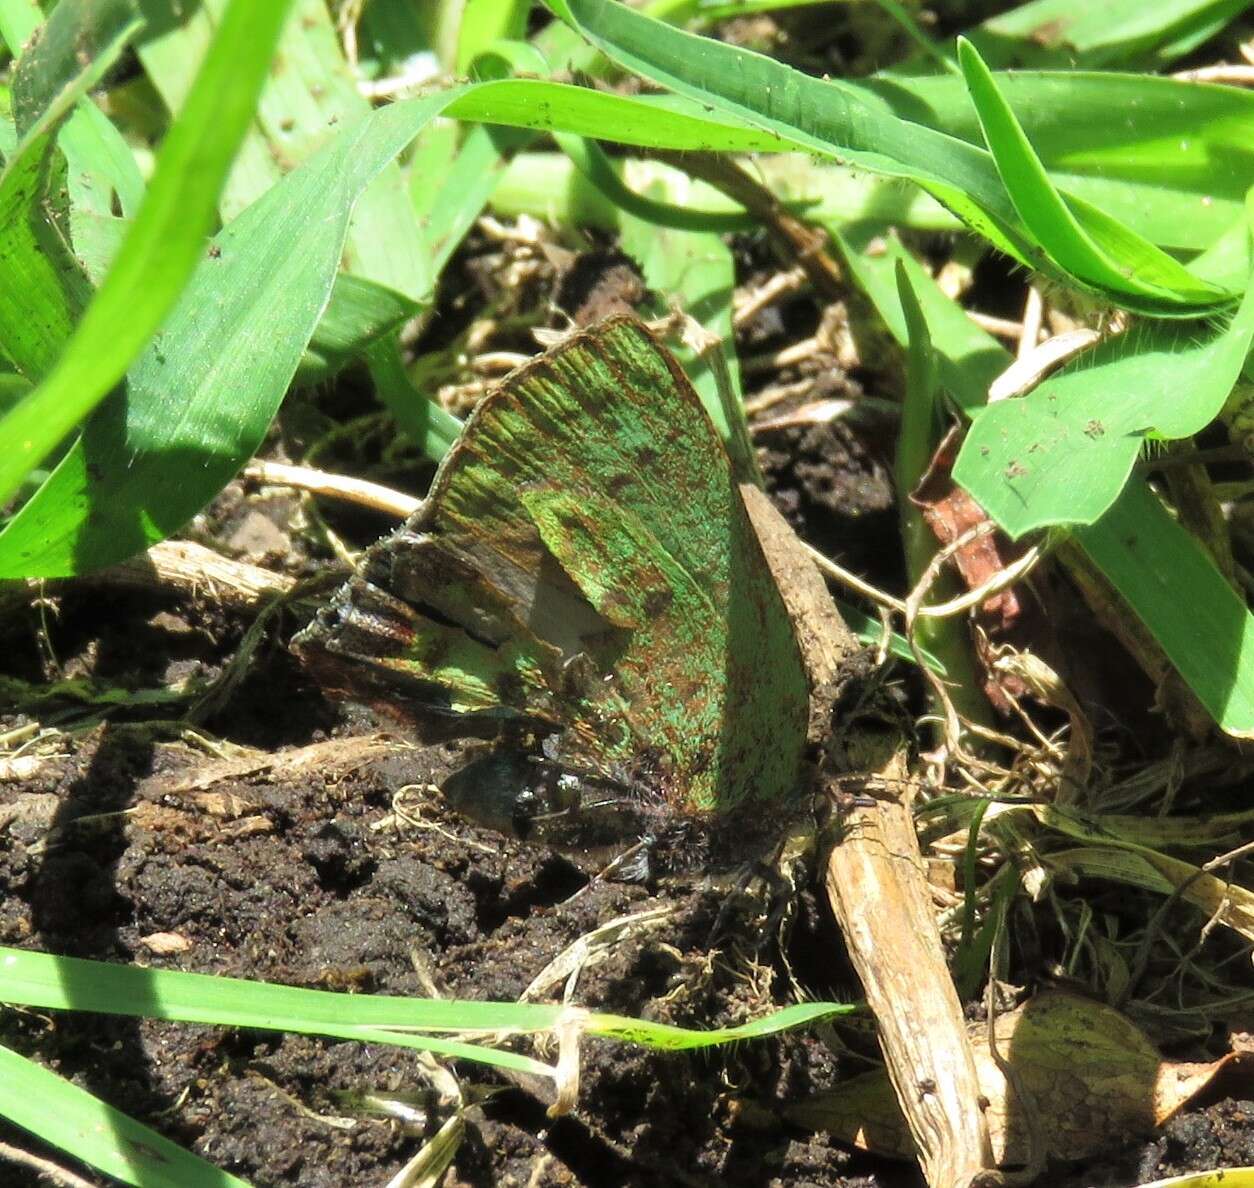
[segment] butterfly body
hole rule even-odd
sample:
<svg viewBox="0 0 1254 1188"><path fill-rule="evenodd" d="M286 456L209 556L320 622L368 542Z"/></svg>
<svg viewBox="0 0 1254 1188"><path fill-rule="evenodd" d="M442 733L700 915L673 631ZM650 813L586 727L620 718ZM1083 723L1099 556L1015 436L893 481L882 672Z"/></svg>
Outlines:
<svg viewBox="0 0 1254 1188"><path fill-rule="evenodd" d="M438 472L427 500L406 525L370 549L359 573L294 644L308 659L340 669L348 685L437 712L463 716L470 730L503 723L510 733L544 739L545 761L589 775L652 813L658 806L687 818L706 818L788 796L801 779L809 690L788 615L762 555L720 439L682 371L639 322L618 318L577 334L513 374L478 406Z"/></svg>

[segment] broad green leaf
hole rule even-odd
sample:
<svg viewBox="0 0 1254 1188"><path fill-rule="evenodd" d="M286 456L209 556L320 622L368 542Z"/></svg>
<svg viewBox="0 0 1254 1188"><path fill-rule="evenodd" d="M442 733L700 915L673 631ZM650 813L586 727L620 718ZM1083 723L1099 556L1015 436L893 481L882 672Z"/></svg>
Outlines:
<svg viewBox="0 0 1254 1188"><path fill-rule="evenodd" d="M1145 302L1202 306L1224 300L1223 292L1201 282L1170 257L1094 207L1084 209L1088 229L1082 226L1071 208L1055 188L984 63L969 42L959 38L958 51L966 83L1002 180L1023 222L1056 263L1096 289L1121 293ZM1104 242L1096 242L1093 233L1100 231ZM1072 205L1086 206L1073 198Z"/></svg>
<svg viewBox="0 0 1254 1188"><path fill-rule="evenodd" d="M1077 539L1091 559L1144 622L1190 686L1224 729L1241 737L1254 728L1254 621L1192 536L1174 522L1139 480L1133 480L1097 523L1077 530ZM1005 349L968 321L966 335L948 335L934 315L948 303L951 314L957 309L922 268L905 264L941 360L942 381L966 412L974 410L990 379L1011 362ZM871 255L857 251L846 242L842 250L859 281L870 281L865 287L895 337L905 344L905 321L892 277L896 247L890 240L890 253Z"/></svg>
<svg viewBox="0 0 1254 1188"><path fill-rule="evenodd" d="M421 311L423 307L395 291L365 279L340 272L337 276L328 305L303 356L293 381L297 387L326 381L348 363L360 357L371 344ZM75 254L93 281L104 277L125 236L130 220L87 213L75 222ZM204 251L209 252L212 244L207 240Z"/></svg>
<svg viewBox="0 0 1254 1188"><path fill-rule="evenodd" d="M1240 216L1205 251L1190 262L1190 268L1196 275L1205 277L1216 283L1235 287L1243 283L1254 268L1254 245L1247 220Z"/></svg>
<svg viewBox="0 0 1254 1188"><path fill-rule="evenodd" d="M245 1182L218 1169L49 1070L0 1045L0 1116L106 1175L137 1188L250 1188ZM0 977L0 998L4 983Z"/></svg>
<svg viewBox="0 0 1254 1188"><path fill-rule="evenodd" d="M1118 63L1166 62L1211 37L1248 6L1248 0L1107 0L1099 4L1080 4L1073 0L1036 0L989 19L966 34L985 60L998 67L1045 66L1090 68Z"/></svg>
<svg viewBox="0 0 1254 1188"><path fill-rule="evenodd" d="M341 134L309 163L292 173L219 234L157 339L146 349L129 374L126 390L100 409L48 481L0 535L0 574L5 576L66 575L101 567L140 551L179 528L223 486L260 443L330 296L355 198L457 92L384 108Z"/></svg>
<svg viewBox="0 0 1254 1188"><path fill-rule="evenodd" d="M31 41L29 52L18 62L15 101L21 112L20 140L6 160L0 179L0 299L0 348L18 371L33 382L42 379L60 355L92 293L70 248L71 198L82 195L82 187L67 177L66 161L54 143L55 129L104 71L117 59L139 26L132 13L113 5L94 37L83 41L81 59L61 52L64 40L73 38L81 4L67 2L61 15L40 41L32 38L37 11L19 3L4 12L4 33L9 43ZM69 123L81 134L85 125L78 112ZM25 401L8 414L17 417Z"/></svg>
<svg viewBox="0 0 1254 1188"><path fill-rule="evenodd" d="M1254 618L1195 538L1169 515L1143 481L1133 480L1097 525L1077 528L1074 538L1115 587L1154 636L1180 674L1221 728L1235 737L1254 738Z"/></svg>
<svg viewBox="0 0 1254 1188"><path fill-rule="evenodd" d="M51 107L63 107L62 96L81 95L88 89L76 80L84 79L90 87L118 58L142 26L132 0L113 0L99 5L86 0L63 0L27 55L20 60L13 81L14 116L23 131ZM79 101L58 134L58 144L67 157L71 221L82 211L109 213L114 193L125 213L133 213L142 198L144 185L132 153L120 133L90 100ZM0 34L15 57L32 37L43 17L32 0L5 0L0 6Z"/></svg>
<svg viewBox="0 0 1254 1188"><path fill-rule="evenodd" d="M0 438L10 445L0 457L0 503L10 498L27 474L109 393L174 304L194 268L214 214L219 187L252 113L254 100L270 62L270 54L288 7L287 0L233 0L182 114L164 140L153 179L127 241L56 364L32 393L0 422Z"/></svg>
<svg viewBox="0 0 1254 1188"><path fill-rule="evenodd" d="M893 116L876 94L862 85L811 78L763 56L674 30L609 0L550 0L555 12L620 64L690 99L729 114L747 125L774 132L797 147L892 176L905 177L924 187L990 242L1024 262L1080 284L1091 284L1092 277L1076 277L1048 255L1018 215L988 154L963 141ZM1158 312L1195 313L1230 299L1231 293L1199 297L1195 280L1188 290L1168 288L1147 296L1137 280L1120 275L1103 291L1130 307ZM1118 259L1132 241L1122 226L1078 202L1072 210L1087 234Z"/></svg>
<svg viewBox="0 0 1254 1188"><path fill-rule="evenodd" d="M226 223L332 139L340 129L353 126L370 114L370 104L359 92L342 54L339 38L325 0L296 0L293 17L282 31L275 57L283 67L272 72L259 96L256 121L244 139L222 196L219 212ZM344 269L422 302L430 299L434 279L418 233L399 166L389 163L357 203L345 251ZM190 64L202 60L227 0L203 0L142 45L139 58L170 110L180 112L185 101Z"/></svg>
<svg viewBox="0 0 1254 1188"><path fill-rule="evenodd" d="M546 132L556 130L594 138L605 138L607 128L613 128L616 142L684 151L779 152L795 148L787 138L678 96L627 96L544 80L510 79L483 83L467 90L449 107L447 114L455 118L530 128Z"/></svg>
<svg viewBox="0 0 1254 1188"><path fill-rule="evenodd" d="M955 477L1012 537L1055 524L1093 524L1117 498L1145 442L1152 438L1178 439L1197 433L1217 416L1237 379L1254 340L1254 288L1252 284L1235 316L1223 330L1202 336L1196 328L1152 323L1139 325L1088 350L1025 396L997 402L977 416L954 469Z"/></svg>

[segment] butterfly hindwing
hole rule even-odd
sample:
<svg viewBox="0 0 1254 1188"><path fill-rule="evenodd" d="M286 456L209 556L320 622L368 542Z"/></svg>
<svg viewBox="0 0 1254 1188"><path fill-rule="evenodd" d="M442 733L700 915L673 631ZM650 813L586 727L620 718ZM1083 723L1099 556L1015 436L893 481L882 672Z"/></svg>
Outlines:
<svg viewBox="0 0 1254 1188"><path fill-rule="evenodd" d="M682 811L701 814L789 794L798 780L806 729L809 690L791 625L743 506L723 445L685 375L640 323L620 318L578 333L516 372L478 406L439 471L423 507L404 528L372 549L356 586L341 597L340 621L349 622L371 588L410 607L413 646L388 659L390 678L406 665L418 701L507 713L562 726L558 750L579 762L641 783ZM347 651L333 621L323 625L318 647ZM484 671L472 678L477 655Z"/></svg>

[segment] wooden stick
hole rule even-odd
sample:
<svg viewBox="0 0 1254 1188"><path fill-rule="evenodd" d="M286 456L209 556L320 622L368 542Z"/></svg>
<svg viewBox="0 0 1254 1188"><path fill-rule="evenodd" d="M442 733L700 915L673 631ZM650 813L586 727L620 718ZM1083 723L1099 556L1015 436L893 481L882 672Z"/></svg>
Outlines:
<svg viewBox="0 0 1254 1188"><path fill-rule="evenodd" d="M167 540L124 562L73 581L210 600L227 609L241 611L255 610L275 598L290 593L296 584L295 579L283 574L225 557L203 546L188 541ZM62 582L26 580L6 583L0 591L0 615L55 591Z"/></svg>
<svg viewBox="0 0 1254 1188"><path fill-rule="evenodd" d="M886 1067L917 1148L919 1161L930 1188L964 1188L995 1177L993 1157L974 1055L958 997L946 964L911 810L917 787L909 774L905 739L882 733L858 735L855 730L848 744L855 770L869 772L865 790L876 799L875 807L856 807L846 811L842 839L827 858L825 888L877 1024ZM834 607L819 574L796 536L760 490L742 487L742 496L793 620L812 684L811 738L827 730L842 668L859 647Z"/></svg>

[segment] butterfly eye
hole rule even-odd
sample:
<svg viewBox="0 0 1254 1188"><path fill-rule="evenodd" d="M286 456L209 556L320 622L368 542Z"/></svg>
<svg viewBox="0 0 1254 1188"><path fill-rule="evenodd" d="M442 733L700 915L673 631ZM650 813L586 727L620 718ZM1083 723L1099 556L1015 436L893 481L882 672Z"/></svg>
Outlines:
<svg viewBox="0 0 1254 1188"><path fill-rule="evenodd" d="M532 788L524 788L514 799L511 817L512 831L522 840L527 840L533 830L535 818L544 812L543 799Z"/></svg>

